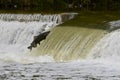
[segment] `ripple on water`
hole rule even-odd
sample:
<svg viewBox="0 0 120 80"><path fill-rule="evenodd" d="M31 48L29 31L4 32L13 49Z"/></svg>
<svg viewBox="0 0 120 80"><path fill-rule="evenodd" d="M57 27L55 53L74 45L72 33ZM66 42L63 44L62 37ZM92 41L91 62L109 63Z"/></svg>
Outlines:
<svg viewBox="0 0 120 80"><path fill-rule="evenodd" d="M62 63L44 63L28 64L20 64L12 63L2 64L1 62L0 69L0 79L5 80L120 80L120 69L116 67L115 69L115 67L111 67L111 65L99 63L90 62L86 61L87 62L78 62Z"/></svg>

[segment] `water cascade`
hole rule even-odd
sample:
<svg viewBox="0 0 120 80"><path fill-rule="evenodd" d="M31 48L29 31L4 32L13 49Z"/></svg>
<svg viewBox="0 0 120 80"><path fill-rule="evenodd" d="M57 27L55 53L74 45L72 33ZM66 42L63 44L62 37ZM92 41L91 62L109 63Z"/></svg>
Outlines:
<svg viewBox="0 0 120 80"><path fill-rule="evenodd" d="M26 22L38 21L41 22L50 22L61 23L61 16L57 14L55 15L48 15L34 14L0 14L0 20L7 21L13 21Z"/></svg>
<svg viewBox="0 0 120 80"><path fill-rule="evenodd" d="M29 60L30 60L30 62L33 60L40 61L37 59L44 60L44 58L40 57L38 59L36 58L31 57L33 56L29 56L28 52L30 52L27 48L33 40L34 36L36 36L45 31L49 31L51 29L55 26L62 23L63 22L62 20L62 16L64 15L59 14L53 15L49 15L33 14L0 14L0 58L2 62L2 60L9 61L23 62ZM44 56L47 57L49 61L49 57L52 61L52 58L46 55ZM71 19L72 15L70 15L68 19Z"/></svg>
<svg viewBox="0 0 120 80"><path fill-rule="evenodd" d="M119 43L120 39L120 28L119 30L120 26L120 21L119 20L117 21L111 21L110 24L111 26L109 27L113 28L111 29L118 28L117 30L113 31L110 33L104 36L92 49L89 53L89 58L94 59L102 59L106 61L112 61L119 62L120 58L120 49L119 51L120 45Z"/></svg>
<svg viewBox="0 0 120 80"><path fill-rule="evenodd" d="M0 14L0 38L0 59L3 60L8 61L25 62L41 62L42 60L47 61L55 61L53 60L60 61L68 61L73 60L86 59L89 53L90 54L95 54L91 56L95 56L94 58L102 55L101 53L105 54L108 54L107 50L101 50L101 48L97 46L100 39L108 32L106 31L101 29L97 29L91 28L92 29L82 27L72 26L68 26L60 27L60 26L53 28L55 26L62 23L62 22L68 20L66 19L71 19L74 17L75 13L71 14L67 14L55 15L51 15L31 14L7 14ZM36 48L35 48L30 52L27 48L31 43L33 41L33 37L41 33L42 32L50 30L51 28L51 31L46 40L43 40L40 45ZM119 21L114 21L108 23L111 29L119 26ZM114 34L119 32L119 29L116 33L116 31L109 34L109 35ZM103 44L106 46L110 43L106 42L107 45ZM99 56L97 53L99 53L101 54ZM97 47L95 48L94 46L96 45ZM111 43L114 42L113 40ZM118 52L117 49L116 52ZM104 43L99 43L102 44ZM108 50L109 52L109 47Z"/></svg>
<svg viewBox="0 0 120 80"><path fill-rule="evenodd" d="M69 25L71 26L61 26L53 27L55 26L62 23L67 20L73 18L74 14L70 14L66 13L68 14L52 15L30 14L0 14L0 80L120 80L120 67L119 69L120 63L119 64L120 58L120 49L119 51L120 45L119 43L120 39L120 21L112 21L104 24L110 27L106 30L94 28L75 26ZM32 40L33 42L33 37L43 32L50 30L50 34L48 35L46 39L41 42L41 45L39 45L31 51L26 48L31 44ZM94 27L98 27L102 26L98 24L98 26L96 24ZM49 62L47 63L38 63L40 62ZM69 62L63 62L65 61L71 61ZM21 64L21 63L25 63L26 64ZM118 62L118 64L115 63ZM78 60L80 61L75 61ZM54 62L57 61L59 62ZM107 63L105 62L108 61Z"/></svg>
<svg viewBox="0 0 120 80"><path fill-rule="evenodd" d="M106 31L97 29L91 29L79 27L74 27L67 26L63 27L55 27L50 34L46 40L42 43L41 44L41 45L32 51L32 53L36 53L37 57L39 55L46 55L46 54L50 56L54 56L52 57L57 61L65 61L81 59L85 59L88 53L95 43L104 35L105 35Z"/></svg>

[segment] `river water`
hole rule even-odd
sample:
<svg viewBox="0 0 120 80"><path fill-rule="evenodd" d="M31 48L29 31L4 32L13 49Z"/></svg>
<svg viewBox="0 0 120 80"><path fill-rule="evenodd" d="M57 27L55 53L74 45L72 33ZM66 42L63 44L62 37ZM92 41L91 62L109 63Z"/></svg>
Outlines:
<svg viewBox="0 0 120 80"><path fill-rule="evenodd" d="M44 16L39 14L32 15L12 14L0 14L0 20L1 18L0 25L0 79L3 80L120 80L120 64L119 66L120 53L119 49L120 47L119 43L120 39L120 30L118 29L113 31L109 33L107 31L94 29L79 28L74 27L76 28L67 27L63 28L57 27L53 29L53 27L61 23L62 23L60 15L48 15ZM48 35L47 39L42 42L41 45L34 49L30 52L27 48L33 40L33 37L41 33L42 32L47 31L51 29L51 33ZM120 26L120 22L118 21L115 21L108 23L111 28ZM60 35L64 32L65 32L64 35Z"/></svg>

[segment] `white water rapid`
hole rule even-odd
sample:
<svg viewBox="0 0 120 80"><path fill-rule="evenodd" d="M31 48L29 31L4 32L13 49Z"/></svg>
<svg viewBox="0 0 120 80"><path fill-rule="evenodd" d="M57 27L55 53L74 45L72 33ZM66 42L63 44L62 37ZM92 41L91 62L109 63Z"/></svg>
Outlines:
<svg viewBox="0 0 120 80"><path fill-rule="evenodd" d="M119 64L120 56L120 28L119 30L120 26L120 21L119 20L117 21L112 21L108 24L110 24L110 28L116 28L117 26L118 29L114 31L113 31L110 33L106 35L94 46L89 54L89 58L94 59L101 59L101 62L103 59L104 63L106 60L106 62L110 62L114 61L112 62L117 63L118 62Z"/></svg>
<svg viewBox="0 0 120 80"><path fill-rule="evenodd" d="M33 37L38 35L43 32L46 31L50 30L50 29L59 24L62 23L62 20L60 15L49 15L33 14L34 15L28 14L0 14L0 60L3 61L3 60L7 61L24 62L24 57L26 62L28 60L32 61L32 58L34 61L34 58L30 57L29 58L27 53L30 51L27 48L33 40ZM47 58L49 58L48 56L44 56ZM45 60L43 59L45 57L43 57L42 59ZM40 58L42 57L38 57Z"/></svg>
<svg viewBox="0 0 120 80"><path fill-rule="evenodd" d="M60 57L57 52L64 54L67 52L71 51L71 54L67 55L68 56L73 57L73 60L69 62L54 62L53 56L48 55L40 56L34 56L29 53L31 53L27 48L33 40L33 37L44 31L50 30L53 27L63 22L60 16L61 15L50 15L32 14L34 15L28 14L25 15L21 14L0 14L0 80L120 80L120 61L119 63L120 57L120 43L119 45L120 37L120 29L118 29L120 25L120 21L113 21L109 23L111 30L117 27L117 31L116 28L115 30L111 32L106 34L105 30L94 29L74 27L58 27L54 28L47 38L43 43L41 46L48 50L44 51L43 48L37 48L39 53L42 49L42 52L47 52L51 51L52 52L56 51L56 53L50 53L55 56ZM73 61L75 57L80 56L79 51L80 51L84 52L81 54L86 57L84 58L82 59L84 60ZM62 47L66 42L68 47L66 47L66 45ZM59 34L61 33L65 32L64 35ZM50 43L51 46L45 44ZM62 50L64 51L64 48L66 52L63 53ZM77 55L73 56L73 52ZM90 36L91 34L95 36L91 37ZM91 43L93 43L96 45L91 45ZM59 46L56 48L54 48L54 46ZM61 47L61 50L56 50L56 49L60 49ZM77 45L79 47L76 49ZM59 32L56 34L54 33ZM55 37L54 39L52 38ZM60 43L63 42L62 44ZM44 63L39 63L42 62ZM26 64L21 64L24 63Z"/></svg>

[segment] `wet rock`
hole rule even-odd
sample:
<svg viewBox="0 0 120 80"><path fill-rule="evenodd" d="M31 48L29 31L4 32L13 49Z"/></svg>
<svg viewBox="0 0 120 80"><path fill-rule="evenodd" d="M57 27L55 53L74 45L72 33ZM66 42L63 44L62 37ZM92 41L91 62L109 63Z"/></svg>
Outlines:
<svg viewBox="0 0 120 80"><path fill-rule="evenodd" d="M40 75L33 75L33 77L40 77Z"/></svg>

